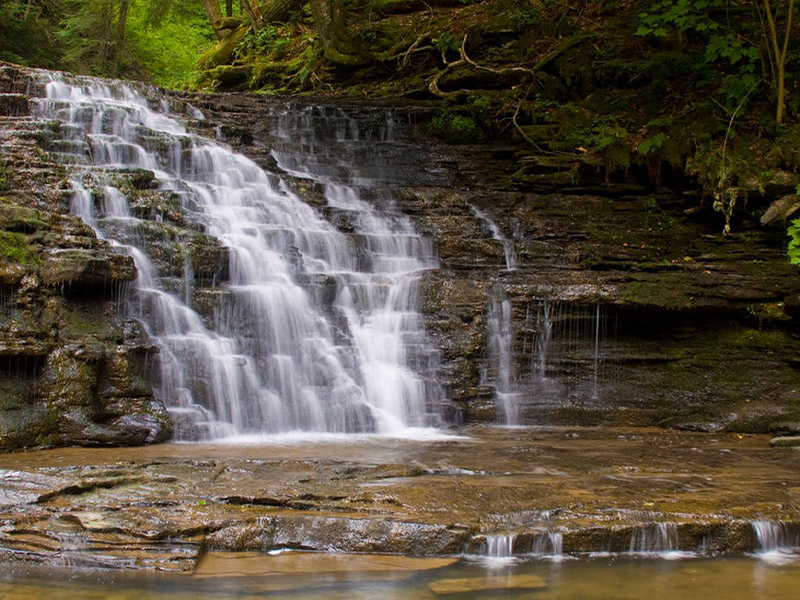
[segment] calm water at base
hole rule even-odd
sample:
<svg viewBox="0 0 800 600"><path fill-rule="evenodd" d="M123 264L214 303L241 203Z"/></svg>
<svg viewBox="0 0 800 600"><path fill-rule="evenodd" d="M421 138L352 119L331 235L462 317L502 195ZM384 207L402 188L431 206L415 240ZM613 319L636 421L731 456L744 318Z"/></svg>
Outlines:
<svg viewBox="0 0 800 600"><path fill-rule="evenodd" d="M478 598L533 598L537 600L642 600L710 599L741 600L793 600L800 597L800 560L778 565L747 557L677 560L649 559L618 556L554 562L526 560L491 569L479 561L461 560L452 565L440 568L388 565L385 570L358 556L339 557L339 565L331 566L330 555L310 556L298 570L269 567L272 556L265 555L254 562L252 554L240 569L235 559L224 559L225 568L200 569L196 575L111 572L71 569L37 569L22 571L5 567L0 574L0 600L42 599L169 600L228 598L240 600L269 597L299 600ZM486 589L470 592L437 593L449 584L452 591L462 587L497 587L541 581L542 589Z"/></svg>

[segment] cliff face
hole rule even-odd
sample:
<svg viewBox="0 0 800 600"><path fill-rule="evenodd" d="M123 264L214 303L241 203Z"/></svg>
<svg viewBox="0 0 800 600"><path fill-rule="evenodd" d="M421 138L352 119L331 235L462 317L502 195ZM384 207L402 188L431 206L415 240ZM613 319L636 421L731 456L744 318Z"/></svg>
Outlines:
<svg viewBox="0 0 800 600"><path fill-rule="evenodd" d="M390 109L351 105L322 110L306 125L314 130L309 151L337 177L337 159L358 160L383 188L374 192L374 203L390 202L437 244L441 268L424 274L422 308L428 330L440 351L440 377L467 421L495 421L512 409L521 423L659 425L701 430L794 431L799 430L800 344L795 332L800 278L783 254L781 234L743 226L740 235L724 238L717 223L684 213L684 197L631 180L605 185L603 174L572 165L526 165L527 181L511 178L520 168L515 147L490 145L435 146L424 134L432 113L425 106L391 107L393 122L399 123L396 142L378 153L368 138L343 141L333 122L343 115L365 132ZM137 276L133 263L68 212L72 194L63 166L53 158L52 125L30 115L26 72L6 65L0 72L0 141L3 146L0 215L0 448L53 444L138 444L168 439L171 426L163 404L154 399L148 366L157 352L136 320L123 318L124 287ZM181 291L191 290L194 308L211 322L227 277L227 253L153 186L151 172L131 172L118 175L146 226L139 232L161 272ZM281 172L270 150L287 142L274 137L275 114L296 111L298 104L244 95L193 98L209 118L192 125L226 141L273 173ZM343 230L348 227L324 201L317 184L281 173L291 188ZM180 280L191 263L191 287ZM497 410L499 399L514 405Z"/></svg>

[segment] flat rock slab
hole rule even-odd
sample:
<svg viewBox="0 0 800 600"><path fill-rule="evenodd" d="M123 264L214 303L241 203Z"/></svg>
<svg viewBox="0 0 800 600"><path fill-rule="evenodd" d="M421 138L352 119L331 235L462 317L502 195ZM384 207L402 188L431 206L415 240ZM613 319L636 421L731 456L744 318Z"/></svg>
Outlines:
<svg viewBox="0 0 800 600"><path fill-rule="evenodd" d="M323 587L340 583L389 582L408 580L422 572L445 568L459 561L455 558L420 558L385 555L364 555L296 552L282 552L278 554L252 553L209 553L201 559L193 577L201 579L237 578L236 589L267 589L271 592L296 590Z"/></svg>
<svg viewBox="0 0 800 600"><path fill-rule="evenodd" d="M56 493L70 484L70 479L41 473L18 470L0 470L0 511L4 508L36 503L43 499Z"/></svg>
<svg viewBox="0 0 800 600"><path fill-rule="evenodd" d="M194 573L194 577L221 577L291 575L303 575L325 573L342 573L348 576L371 572L389 573L398 572L412 575L418 572L443 568L455 564L458 559L446 557L423 558L385 555L331 554L327 553L283 552L276 554L254 553L228 553L212 552L203 557Z"/></svg>
<svg viewBox="0 0 800 600"><path fill-rule="evenodd" d="M800 436L782 436L770 439L770 446L775 447L800 447Z"/></svg>
<svg viewBox="0 0 800 600"><path fill-rule="evenodd" d="M257 444L170 444L138 448L70 448L0 455L0 562L68 563L139 569L194 570L203 551L261 552L284 549L338 553L386 554L422 557L486 554L489 536L501 532L515 536L513 553L522 554L553 545L550 536L559 533L565 553L630 550L633 539L643 552L669 531L669 547L718 553L753 551L760 547L752 521L772 521L791 540L800 534L800 457L794 448L770 447L768 436L690 433L648 429L598 428L503 429L480 427L459 431L460 435L420 441L374 437L291 443L265 440Z"/></svg>
<svg viewBox="0 0 800 600"><path fill-rule="evenodd" d="M546 583L542 578L532 575L509 575L507 576L494 576L446 579L433 582L429 584L430 590L439 595L449 595L479 593L493 593L517 591L529 591L542 589L546 587Z"/></svg>

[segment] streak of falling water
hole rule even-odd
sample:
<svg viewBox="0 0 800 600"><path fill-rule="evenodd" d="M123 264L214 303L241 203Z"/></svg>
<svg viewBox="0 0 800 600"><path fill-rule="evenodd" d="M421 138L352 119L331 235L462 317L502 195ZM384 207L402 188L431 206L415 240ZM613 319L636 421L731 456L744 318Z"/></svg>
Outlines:
<svg viewBox="0 0 800 600"><path fill-rule="evenodd" d="M371 268L360 267L356 238L343 235L281 183L273 180L252 161L221 144L189 133L181 122L171 116L164 100L153 110L140 89L123 83L42 73L39 85L45 90L37 109L39 116L60 122L61 136L51 144L52 155L76 166L72 168L73 208L105 238L133 257L139 273L129 305L160 349L155 387L176 420L178 433L186 439L205 439L236 434L301 431L402 433L409 428L441 425L441 391L430 376L436 362L419 320L416 289L421 271L436 265L430 246L404 223L389 222L344 188L328 186L329 201L357 214ZM230 279L225 288L227 299L219 305L213 330L189 307L189 281L181 295L171 293L137 233L142 220L132 216L127 200L115 182L113 171L134 169L153 171L159 190L179 198L183 212L228 250ZM321 301L328 282L336 289L334 307ZM83 184L83 176L91 172L102 184L98 190Z"/></svg>
<svg viewBox="0 0 800 600"><path fill-rule="evenodd" d="M517 268L518 262L517 256L513 241L504 236L498 225L483 212L473 205L469 205L470 209L477 218L485 223L494 240L500 242L503 248L506 267L507 272Z"/></svg>
<svg viewBox="0 0 800 600"><path fill-rule="evenodd" d="M519 395L515 388L514 357L514 337L512 325L512 308L511 303L502 287L496 285L490 293L487 311L488 359L495 377L484 377L484 384L493 384L495 389L495 398L500 411L503 424L510 426L519 425Z"/></svg>

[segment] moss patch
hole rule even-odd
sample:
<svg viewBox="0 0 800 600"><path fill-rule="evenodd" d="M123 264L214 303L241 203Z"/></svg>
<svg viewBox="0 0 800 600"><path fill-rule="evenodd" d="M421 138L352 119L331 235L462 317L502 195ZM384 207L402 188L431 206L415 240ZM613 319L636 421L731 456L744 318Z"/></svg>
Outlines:
<svg viewBox="0 0 800 600"><path fill-rule="evenodd" d="M28 240L25 235L17 232L0 231L0 262L5 263L23 265L33 265L38 264L41 260L40 254L28 244Z"/></svg>

